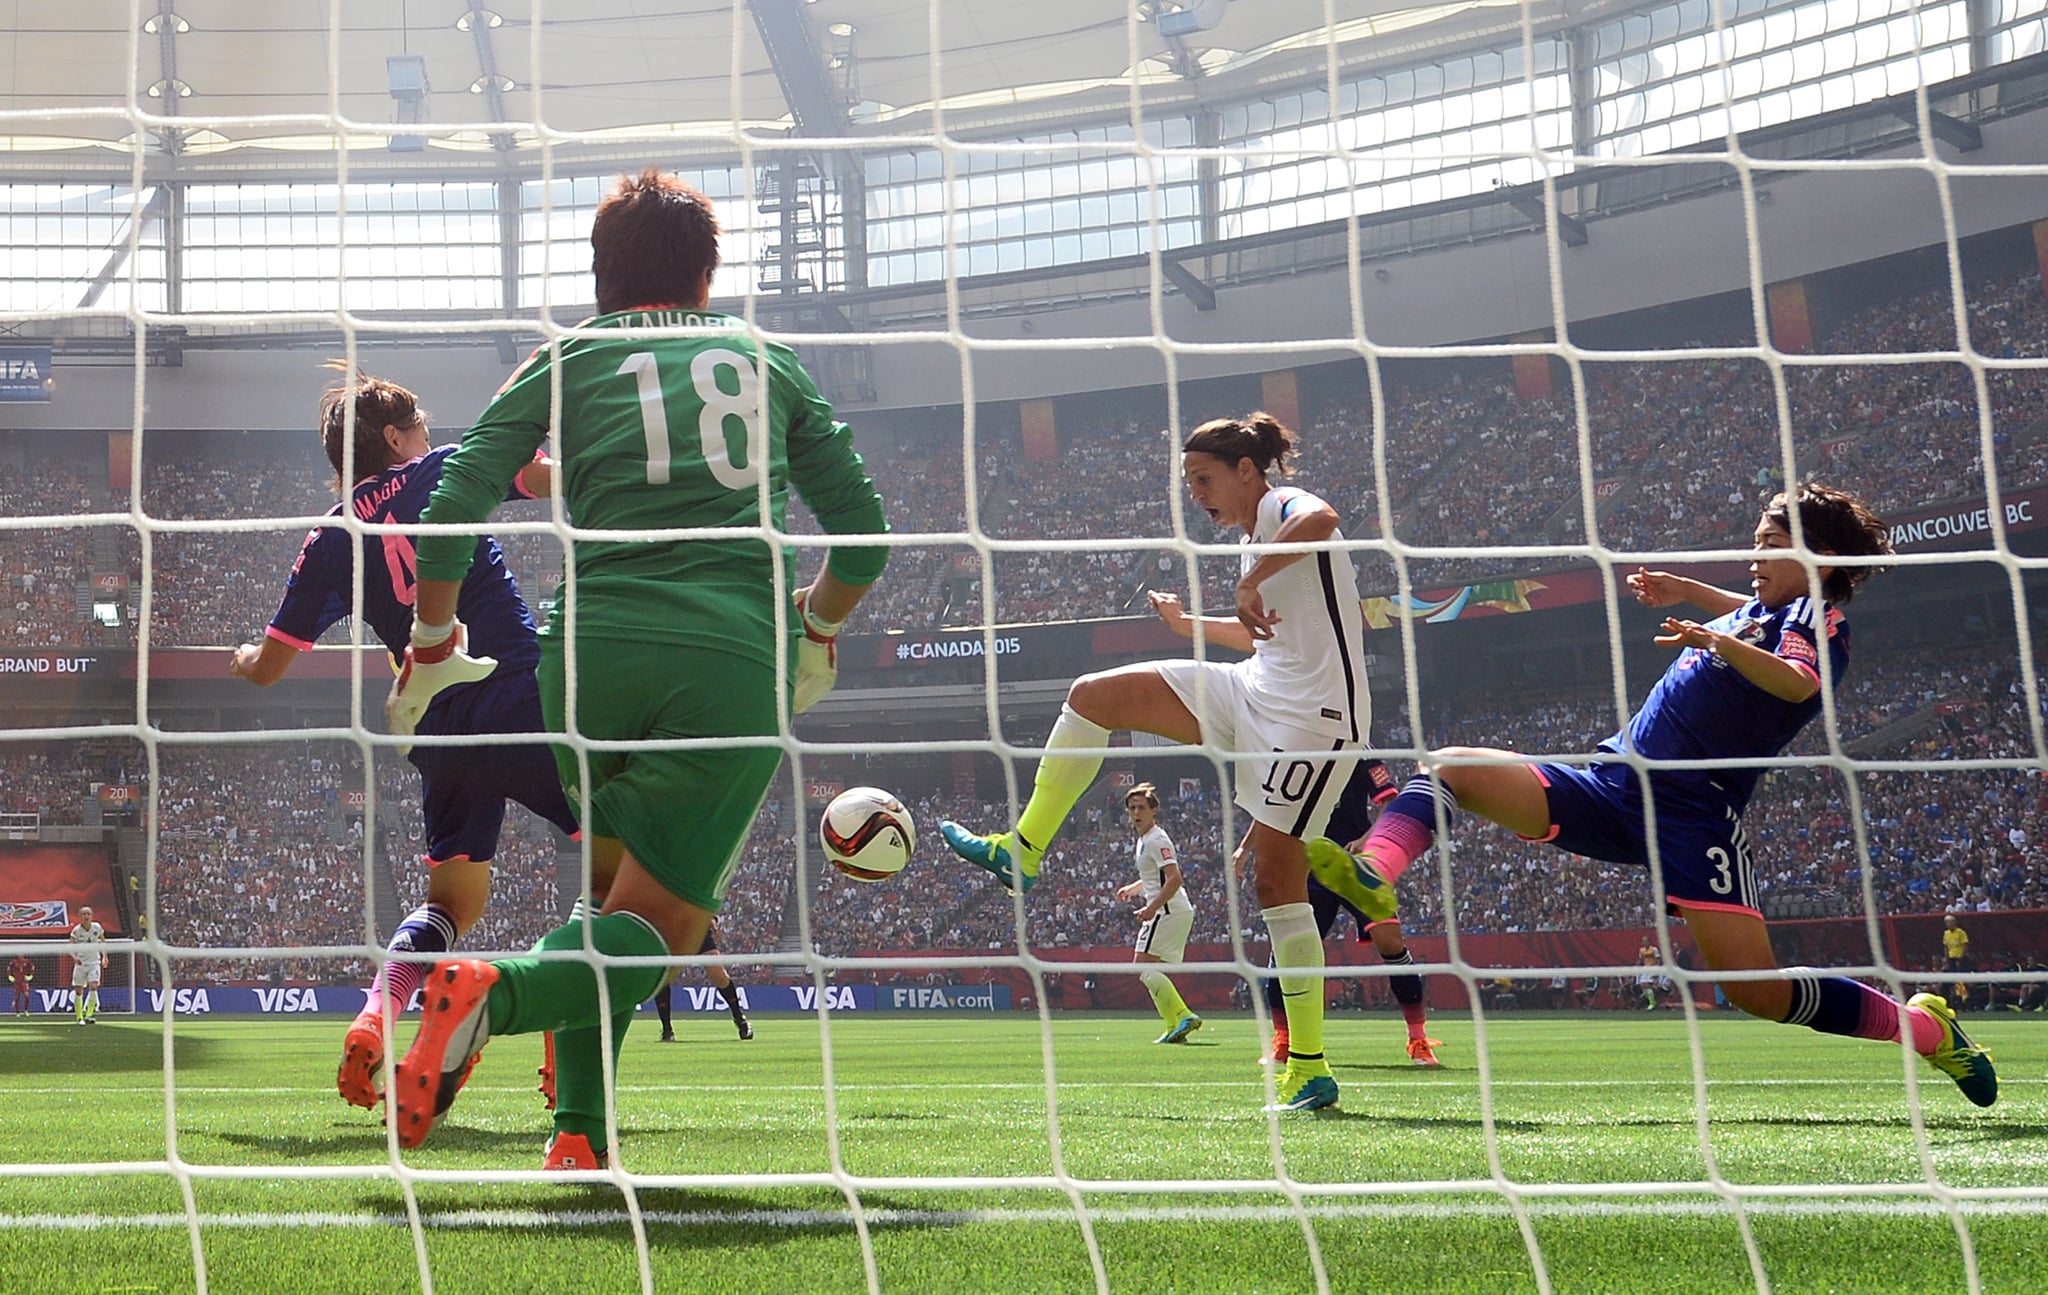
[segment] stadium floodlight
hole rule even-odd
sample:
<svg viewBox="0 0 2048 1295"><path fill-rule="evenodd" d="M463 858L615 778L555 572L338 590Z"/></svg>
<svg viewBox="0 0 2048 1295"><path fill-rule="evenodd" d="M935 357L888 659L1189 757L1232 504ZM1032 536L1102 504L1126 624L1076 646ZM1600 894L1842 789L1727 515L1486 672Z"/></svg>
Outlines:
<svg viewBox="0 0 2048 1295"><path fill-rule="evenodd" d="M1162 37L1172 39L1214 29L1221 22L1230 0L1195 0L1195 2L1175 11L1157 14L1157 29Z"/></svg>
<svg viewBox="0 0 2048 1295"><path fill-rule="evenodd" d="M417 124L427 120L427 104L431 89L426 72L424 56L410 53L386 56L388 90L395 103L394 120L400 124ZM394 135L389 140L388 149L393 152L416 152L425 150L425 137L420 135Z"/></svg>

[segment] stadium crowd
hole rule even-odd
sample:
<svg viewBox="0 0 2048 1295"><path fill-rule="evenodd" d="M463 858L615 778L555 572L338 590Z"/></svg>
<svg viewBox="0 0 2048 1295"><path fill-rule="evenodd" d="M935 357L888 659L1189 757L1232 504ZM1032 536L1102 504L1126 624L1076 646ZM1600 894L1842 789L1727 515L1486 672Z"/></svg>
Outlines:
<svg viewBox="0 0 2048 1295"><path fill-rule="evenodd" d="M2048 354L2048 306L2038 274L2011 272L1972 283L1967 300L1971 344L1984 363L1834 364L1826 356L1954 350L1954 316L1947 291L1905 292L1846 311L1830 322L1809 362L1781 365L1798 466L1866 496L1882 515L1984 495L1977 373L1982 367L2000 483L2008 490L2048 480L2048 438L2022 434L2048 410L2048 370L1995 367L1999 362ZM1147 587L1186 588L1185 564L1170 548L1179 471L1159 389L1147 389L1061 428L1062 453L1049 463L1024 460L1003 434L989 432L973 472L978 521L989 538L1026 546L992 554L998 622L1118 615L1140 605ZM1626 550L1744 546L1757 498L1776 487L1783 465L1773 367L1750 357L1611 362L1588 350L1581 366L1602 542ZM1430 548L1571 542L1582 532L1577 402L1566 380L1549 399L1518 399L1504 362L1448 359L1385 366L1382 397L1389 511L1401 542ZM132 643L143 569L133 528L0 531L0 641L28 647ZM154 644L211 646L262 627L301 534L290 524L255 533L158 531L152 545ZM335 498L327 467L305 442L251 434L229 462L190 462L164 440L146 441L141 498L151 516L171 520L317 516ZM1355 539L1378 534L1381 503L1363 366L1322 373L1303 394L1301 483L1333 500ZM935 433L898 445L887 413L857 418L897 534L966 531L965 466L958 443ZM853 622L855 632L981 623L982 554L969 544L926 544L900 548L890 576ZM0 449L0 499L15 517L127 509L127 500L81 459ZM1558 560L1479 557L1412 561L1409 575L1422 586L1555 565ZM561 545L548 536L508 539L509 560L530 596L559 580ZM98 624L85 591L95 575L126 583L120 625ZM1369 556L1363 574L1373 589L1393 588L1392 563ZM1227 560L1204 562L1205 591L1228 593ZM1691 346L1744 347L1750 339L1726 330L1692 338ZM1153 542L1080 551L1028 546L1078 540ZM1199 517L1182 518L1195 542L1231 543ZM792 508L792 530L816 532L802 508ZM541 521L544 507L500 515Z"/></svg>
<svg viewBox="0 0 2048 1295"><path fill-rule="evenodd" d="M206 744L159 742L157 930L169 943L196 948L360 947L366 942L363 777L358 749L347 743ZM1861 773L1854 805L1841 773L1828 765L1780 770L1766 778L1746 818L1767 906L1797 898L1803 916L1858 916L1864 911L1863 872L1851 818L1862 813L1877 912L1887 914L2048 908L2048 787L2034 767ZM1844 749L1861 757L2028 760L2039 752L2013 656L1989 648L1973 654L1942 651L1858 660L1836 705ZM1652 920L1650 890L1641 872L1558 853L1471 821L1403 889L1403 923L1415 934L1445 930L1445 894L1455 898L1457 928L1468 933L1644 926ZM805 846L809 941L821 952L1014 949L1019 931L1010 898L974 870L948 866L926 848L913 866L916 881L860 885L830 870L812 841ZM1113 777L1103 779L1056 843L1022 916L1032 948L1124 946L1135 924L1112 892L1131 877L1130 842ZM802 949L806 918L795 910L795 830L807 830L812 811L790 812L777 791L757 823L720 918L722 948L737 955ZM99 741L0 745L0 809L41 814L45 823L83 822L93 782L149 788L140 746ZM471 948L524 949L555 922L577 855L540 820L515 807L508 815L489 912L465 943ZM1487 744L1555 758L1588 751L1616 725L1611 696L1555 696L1509 707L1449 708L1422 726L1428 745ZM1229 936L1225 845L1216 787L1204 776L1170 798L1160 820L1177 841L1198 915L1196 940ZM389 913L403 912L423 890L417 780L400 758L379 757L373 850ZM295 956L289 959L180 959L176 975L359 982L368 972L360 956ZM907 798L925 833L947 815L999 820L1008 809L926 789ZM1804 732L1792 755L1826 755L1827 737L1818 723ZM1395 748L1417 740L1402 722L1383 722L1378 741ZM1242 935L1257 940L1258 918L1248 908Z"/></svg>

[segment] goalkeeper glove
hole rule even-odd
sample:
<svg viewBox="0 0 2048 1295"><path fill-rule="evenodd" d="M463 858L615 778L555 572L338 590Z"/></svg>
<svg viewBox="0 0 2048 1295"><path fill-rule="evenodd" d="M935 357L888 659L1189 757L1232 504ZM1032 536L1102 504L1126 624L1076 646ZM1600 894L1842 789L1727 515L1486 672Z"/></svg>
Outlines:
<svg viewBox="0 0 2048 1295"><path fill-rule="evenodd" d="M837 679L836 637L844 621L826 621L814 615L808 605L809 590L797 595L796 606L803 627L803 638L798 642L796 678L791 703L792 714L803 714L831 691Z"/></svg>
<svg viewBox="0 0 2048 1295"><path fill-rule="evenodd" d="M458 619L447 626L427 626L414 622L412 640L386 702L387 726L394 735L409 736L416 732L418 723L438 694L450 687L486 679L498 666L494 657L471 657L463 648L466 633ZM410 751L410 743L400 746L401 753Z"/></svg>

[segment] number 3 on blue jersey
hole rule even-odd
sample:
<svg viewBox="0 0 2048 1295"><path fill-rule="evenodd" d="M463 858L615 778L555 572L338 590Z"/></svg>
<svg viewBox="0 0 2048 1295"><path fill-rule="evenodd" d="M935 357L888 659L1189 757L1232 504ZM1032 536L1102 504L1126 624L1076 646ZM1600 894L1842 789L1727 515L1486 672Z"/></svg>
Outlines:
<svg viewBox="0 0 2048 1295"><path fill-rule="evenodd" d="M698 450L714 479L730 490L758 489L762 456L757 445L759 378L749 358L729 349L712 347L694 353L690 366L691 382L700 407L698 422ZM672 458L669 424L656 354L643 351L629 354L617 372L636 379L647 451L647 481L651 486L670 483ZM740 444L736 447L727 428L728 417L740 421ZM720 381L722 370L732 373L737 391L726 393ZM742 461L734 463L736 448Z"/></svg>

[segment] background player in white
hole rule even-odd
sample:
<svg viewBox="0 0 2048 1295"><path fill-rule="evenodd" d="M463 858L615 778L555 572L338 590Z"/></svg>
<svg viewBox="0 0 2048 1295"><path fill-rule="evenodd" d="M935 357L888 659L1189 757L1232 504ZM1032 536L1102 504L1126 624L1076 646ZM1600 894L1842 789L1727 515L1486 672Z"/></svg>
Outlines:
<svg viewBox="0 0 2048 1295"><path fill-rule="evenodd" d="M1236 803L1252 817L1257 894L1291 1012L1290 1057L1276 1084L1279 1110L1311 1110L1335 1104L1339 1093L1323 1052L1323 950L1307 895L1305 841L1321 835L1341 794L1351 762L1333 758L1364 740L1369 721L1368 681L1357 649L1364 632L1353 563L1343 548L1244 555L1235 616L1200 621L1207 645L1253 654L1233 664L1178 659L1130 665L1075 680L1036 772L1033 793L1014 831L981 837L950 821L940 831L952 850L1021 891L1034 884L1045 849L1100 768L1101 756L1072 754L1078 749L1104 748L1114 729L1145 731L1187 744L1208 742L1233 753L1255 756L1237 769ZM1338 515L1327 502L1301 489L1273 485L1268 473L1289 474L1296 435L1267 413L1205 422L1184 442L1182 469L1192 499L1218 526L1242 528L1245 545L1341 542ZM1196 625L1172 594L1152 593L1153 606L1172 629L1191 638ZM1393 913L1393 891L1382 885L1374 916Z"/></svg>
<svg viewBox="0 0 2048 1295"><path fill-rule="evenodd" d="M1137 838L1134 856L1140 877L1117 890L1118 901L1144 900L1135 914L1141 925L1134 952L1135 963L1177 962L1183 959L1195 912L1184 888L1184 878L1172 840L1155 821L1160 803L1153 783L1140 783L1126 795L1124 804ZM1182 1043L1204 1023L1188 1007L1170 978L1159 970L1145 970L1139 975L1168 1029L1154 1042L1164 1044Z"/></svg>
<svg viewBox="0 0 2048 1295"><path fill-rule="evenodd" d="M105 954L98 946L106 940L106 933L101 924L94 920L93 908L86 906L79 909L80 921L69 931L72 944L74 1005L76 1023L80 1025L95 1023Z"/></svg>

